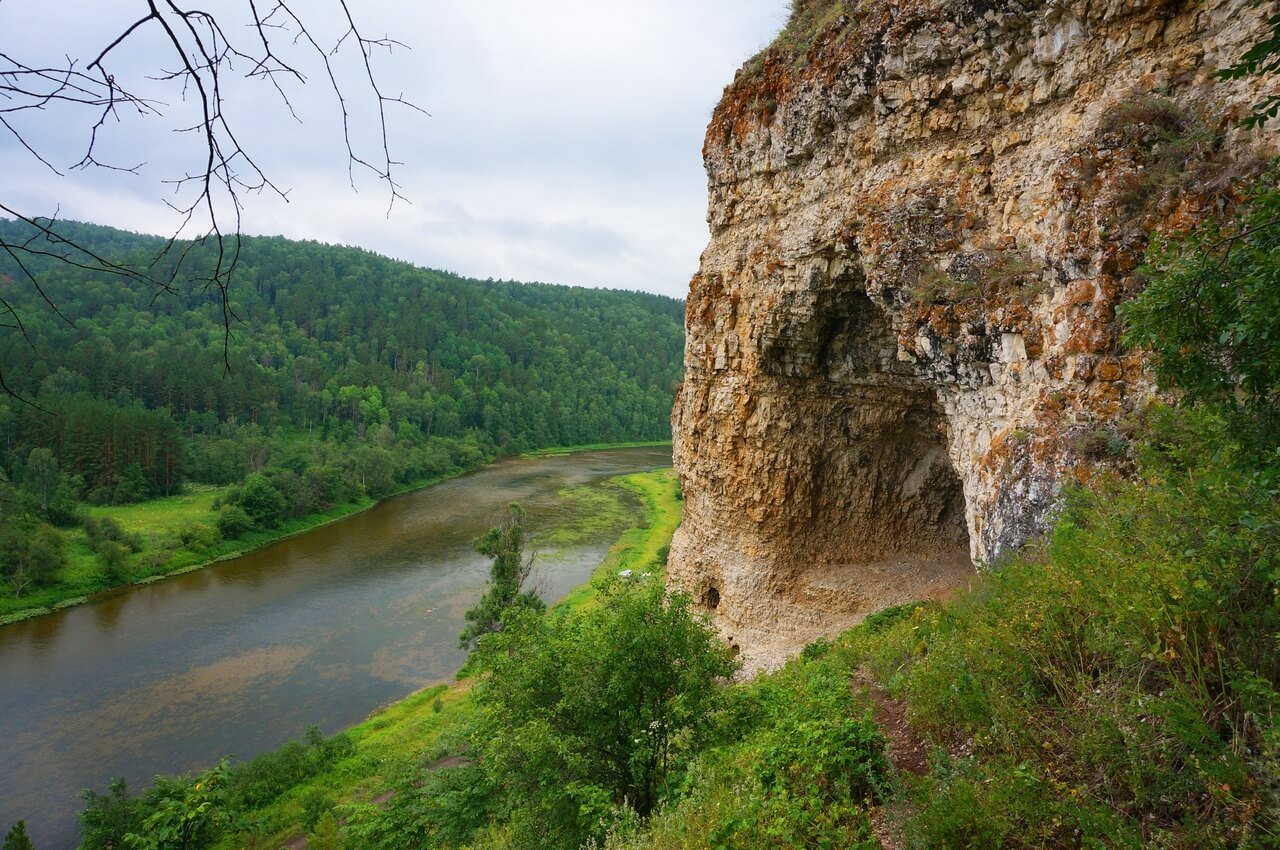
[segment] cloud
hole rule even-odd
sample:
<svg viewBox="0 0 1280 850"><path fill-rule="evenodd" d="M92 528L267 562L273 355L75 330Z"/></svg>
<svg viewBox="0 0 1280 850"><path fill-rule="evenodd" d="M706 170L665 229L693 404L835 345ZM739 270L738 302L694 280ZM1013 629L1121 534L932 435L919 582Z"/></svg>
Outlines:
<svg viewBox="0 0 1280 850"><path fill-rule="evenodd" d="M404 95L432 113L429 118L401 109L390 113L391 142L407 204L394 204L389 216L386 190L357 169L350 187L337 104L317 64L304 65L311 82L289 95L302 123L292 120L268 87L241 80L229 87L229 118L237 123L244 145L278 184L289 189L288 204L265 193L247 198L244 231L358 245L411 262L477 276L650 290L682 297L705 241L705 180L700 161L702 136L713 105L739 65L769 40L785 18L785 0L612 0L446 0L413 4L380 0L352 6L367 35L388 35L413 49L372 56L379 83L387 95ZM76 171L61 179L36 165L12 139L0 143L0 166L9 176L1 201L41 215L60 205L63 215L137 230L166 232L175 222L162 201L172 189L162 181L190 169L191 140L162 122L128 120L106 127L105 149L120 161L149 163L141 176ZM131 3L97 4L79 1L51 27L46 6L33 0L6 0L0 8L0 27L25 54L54 61L67 51L87 53L129 17ZM33 117L31 137L56 152L55 165L75 161L86 138L85 118L63 110ZM353 137L362 151L377 153L376 116L357 67L339 68L349 90ZM133 76L171 65L157 39L145 34L121 60L121 68ZM339 33L338 6L319 3L309 13L319 32ZM191 105L167 90L165 111L172 122L186 120ZM242 0L222 0L214 9L230 16L244 9Z"/></svg>

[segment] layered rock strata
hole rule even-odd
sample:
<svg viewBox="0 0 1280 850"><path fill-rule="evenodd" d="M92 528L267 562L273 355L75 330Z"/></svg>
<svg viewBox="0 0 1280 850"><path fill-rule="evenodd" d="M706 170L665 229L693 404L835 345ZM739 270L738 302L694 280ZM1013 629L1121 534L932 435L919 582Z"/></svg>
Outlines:
<svg viewBox="0 0 1280 850"><path fill-rule="evenodd" d="M1234 124L1266 90L1265 78L1222 83L1213 76L1262 37L1270 5L1240 0L1027 0L1005 3L952 0L836 4L810 0L777 43L742 69L714 113L705 144L711 237L687 300L686 378L673 414L675 459L685 494L685 518L671 549L670 575L713 611L722 629L758 666L885 605L944 592L1046 528L1062 483L1124 454L1126 419L1153 391L1139 356L1119 345L1115 307L1139 287L1134 274L1152 230L1184 228L1231 200L1237 181L1274 154L1274 135L1240 130Z"/></svg>

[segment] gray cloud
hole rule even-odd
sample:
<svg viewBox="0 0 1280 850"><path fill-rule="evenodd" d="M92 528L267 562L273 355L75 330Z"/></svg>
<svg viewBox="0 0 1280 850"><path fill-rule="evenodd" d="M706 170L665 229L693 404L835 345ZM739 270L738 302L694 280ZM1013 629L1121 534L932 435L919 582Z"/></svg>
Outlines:
<svg viewBox="0 0 1280 850"><path fill-rule="evenodd" d="M349 187L335 101L314 63L304 66L311 82L289 94L302 123L294 122L267 87L239 79L229 90L230 117L265 170L289 192L289 204L263 194L247 199L244 231L354 244L413 262L472 275L648 290L682 296L707 237L700 144L712 107L737 67L770 39L785 17L786 0L542 0L436 0L424 3L380 1L352 4L367 34L392 36L413 49L374 57L379 80L388 94L403 94L432 113L430 119L402 110L391 113L393 154L405 163L398 174L411 205L397 204L387 216L387 195L376 182L356 174L356 192ZM170 130L190 118L191 103L140 77L155 70L162 45L144 34L117 66L140 86L165 101L166 122L126 119L107 128L105 150L120 163L148 162L141 176L76 171L60 178L39 167L11 138L0 139L0 166L7 175L4 200L30 213L45 214L60 206L63 216L160 233L173 228L164 181L190 168L193 140ZM106 4L69 0L52 26L47 5L34 0L3 0L0 16L7 51L46 61L87 53L137 11L135 0ZM75 161L86 138L85 118L63 110L32 116L25 129L60 166ZM376 140L376 121L352 68L342 78L352 84L353 134L366 151ZM337 33L333 7L317 2L310 13L318 29ZM220 0L212 9L231 16L243 9L243 0Z"/></svg>

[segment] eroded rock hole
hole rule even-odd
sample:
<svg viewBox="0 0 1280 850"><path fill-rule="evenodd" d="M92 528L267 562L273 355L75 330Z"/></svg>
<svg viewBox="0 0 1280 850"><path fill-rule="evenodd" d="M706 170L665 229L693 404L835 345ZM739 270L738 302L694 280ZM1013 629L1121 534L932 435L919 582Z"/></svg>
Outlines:
<svg viewBox="0 0 1280 850"><path fill-rule="evenodd" d="M717 588L713 586L709 586L704 592L702 600L703 605L710 610L714 610L719 606L720 600L720 594Z"/></svg>
<svg viewBox="0 0 1280 850"><path fill-rule="evenodd" d="M818 361L829 402L825 405L822 442L816 447L822 459L817 468L816 494L833 520L824 528L846 547L846 556L852 564L910 558L968 563L969 545L963 488L948 452L948 422L934 385L917 374L911 364L897 358L897 336L886 313L858 288L843 292L823 331Z"/></svg>

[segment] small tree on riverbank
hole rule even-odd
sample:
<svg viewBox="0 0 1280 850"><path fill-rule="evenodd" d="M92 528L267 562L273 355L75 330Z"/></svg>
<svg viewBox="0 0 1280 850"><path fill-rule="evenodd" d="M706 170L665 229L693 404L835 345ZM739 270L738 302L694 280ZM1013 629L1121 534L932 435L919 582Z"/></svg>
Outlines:
<svg viewBox="0 0 1280 850"><path fill-rule="evenodd" d="M18 820L5 836L3 844L3 850L34 850L33 845L26 833L24 820Z"/></svg>
<svg viewBox="0 0 1280 850"><path fill-rule="evenodd" d="M460 647L471 649L480 637L500 630L503 613L511 609L545 610L545 604L536 592L522 590L529 577L535 558L533 553L526 557L524 551L524 510L518 503L510 503L507 517L501 525L491 528L475 542L476 551L493 558L486 591L477 605L465 613L466 626L459 636Z"/></svg>

